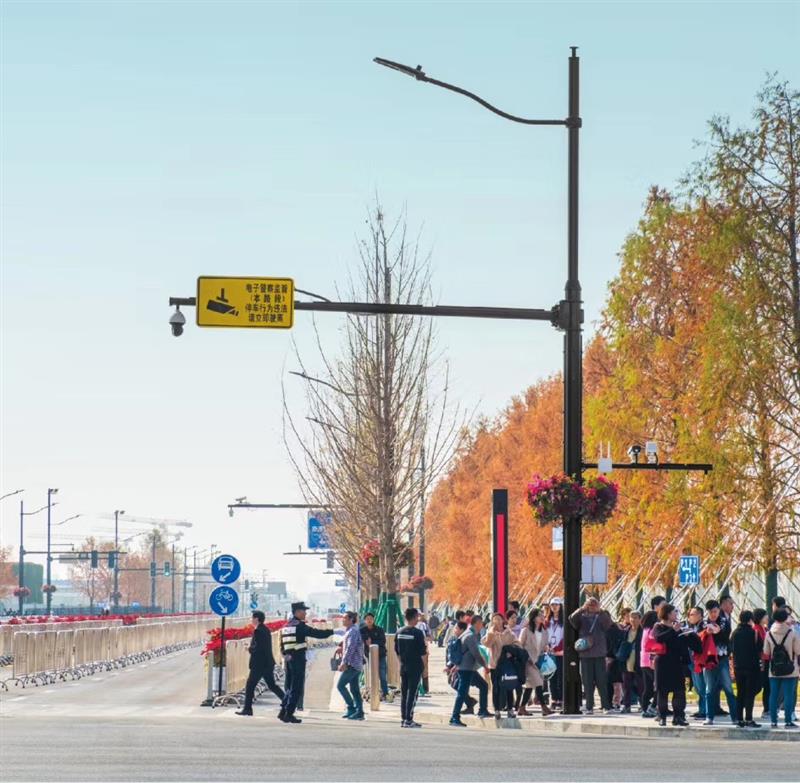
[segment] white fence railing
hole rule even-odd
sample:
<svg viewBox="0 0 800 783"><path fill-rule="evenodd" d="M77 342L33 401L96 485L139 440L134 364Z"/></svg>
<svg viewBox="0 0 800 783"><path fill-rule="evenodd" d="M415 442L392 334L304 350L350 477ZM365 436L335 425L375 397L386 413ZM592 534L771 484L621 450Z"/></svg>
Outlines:
<svg viewBox="0 0 800 783"><path fill-rule="evenodd" d="M97 672L126 666L203 643L209 631L218 625L216 618L162 619L158 622L124 626L113 621L97 627L72 627L84 625L78 621L65 630L63 624L50 624L34 625L35 630L19 630L23 625L11 626L11 653L13 657L13 675L0 682L0 686L7 690L9 686L24 687L80 678Z"/></svg>

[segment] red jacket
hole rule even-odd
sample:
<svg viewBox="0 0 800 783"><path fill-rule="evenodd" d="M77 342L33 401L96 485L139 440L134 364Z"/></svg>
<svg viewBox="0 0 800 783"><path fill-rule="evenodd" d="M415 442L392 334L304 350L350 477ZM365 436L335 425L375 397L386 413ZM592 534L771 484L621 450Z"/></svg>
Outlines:
<svg viewBox="0 0 800 783"><path fill-rule="evenodd" d="M702 652L694 654L694 672L700 674L705 670L711 670L716 668L718 664L718 657L716 645L712 634L704 630L699 634L702 644Z"/></svg>
<svg viewBox="0 0 800 783"><path fill-rule="evenodd" d="M759 624L755 625L755 630L763 649L767 634L767 630ZM769 656L763 652L761 654L761 660L769 660Z"/></svg>

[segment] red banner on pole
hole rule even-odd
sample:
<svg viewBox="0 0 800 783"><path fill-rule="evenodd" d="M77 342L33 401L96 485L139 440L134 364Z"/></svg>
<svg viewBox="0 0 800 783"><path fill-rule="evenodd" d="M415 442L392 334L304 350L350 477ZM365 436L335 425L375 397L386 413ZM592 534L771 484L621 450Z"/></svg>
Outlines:
<svg viewBox="0 0 800 783"><path fill-rule="evenodd" d="M493 493L491 530L492 534L493 605L494 611L505 614L508 609L508 574L509 568L508 545L508 489L494 489Z"/></svg>

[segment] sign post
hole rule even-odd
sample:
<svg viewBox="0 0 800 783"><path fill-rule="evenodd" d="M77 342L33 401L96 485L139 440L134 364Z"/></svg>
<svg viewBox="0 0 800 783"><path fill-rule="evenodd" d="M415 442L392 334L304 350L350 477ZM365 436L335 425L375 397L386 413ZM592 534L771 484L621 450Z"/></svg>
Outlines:
<svg viewBox="0 0 800 783"><path fill-rule="evenodd" d="M241 573L241 566L238 559L230 555L220 555L212 562L211 573L214 580L220 584L209 596L209 604L212 611L221 617L220 656L218 686L218 695L223 696L223 677L225 669L226 644L225 635L226 617L234 613L238 607L239 601L238 593L229 585L237 581Z"/></svg>
<svg viewBox="0 0 800 783"><path fill-rule="evenodd" d="M700 582L700 560L699 556L689 555L684 555L680 557L679 566L679 586L697 586Z"/></svg>
<svg viewBox="0 0 800 783"><path fill-rule="evenodd" d="M508 489L494 489L493 494L491 531L492 535L493 604L493 611L505 614L508 608Z"/></svg>

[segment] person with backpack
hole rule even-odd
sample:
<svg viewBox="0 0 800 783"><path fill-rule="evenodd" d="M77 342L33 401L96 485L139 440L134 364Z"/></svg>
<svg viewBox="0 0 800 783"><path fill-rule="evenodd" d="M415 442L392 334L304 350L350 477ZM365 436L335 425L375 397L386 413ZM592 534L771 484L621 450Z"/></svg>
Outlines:
<svg viewBox="0 0 800 783"><path fill-rule="evenodd" d="M470 627L463 632L458 640L461 647L461 652L454 656L459 658L456 664L458 671L458 690L450 722L451 726L465 726L460 717L460 711L471 686L477 687L479 691L479 707L478 718L488 718L492 717L488 710L488 686L485 680L478 672L484 665L484 660L480 650L480 634L483 624L481 617L476 615L471 620Z"/></svg>
<svg viewBox="0 0 800 783"><path fill-rule="evenodd" d="M778 728L778 701L782 694L785 717L785 727L790 728L798 728L797 724L791 720L796 706L798 679L800 675L798 660L800 656L800 636L788 621L789 614L785 608L778 608L773 615L773 623L766 636L763 652L769 657L770 695L770 707L771 727Z"/></svg>
<svg viewBox="0 0 800 783"><path fill-rule="evenodd" d="M462 662L464 649L461 640L464 634L468 631L469 627L467 623L460 619L456 624L452 637L448 643L445 653L446 655L446 662L445 671L448 675L448 681L450 685L457 693L459 692L460 676L459 668ZM463 697L466 708L462 714L474 714L474 708L477 700L470 696L468 692Z"/></svg>
<svg viewBox="0 0 800 783"><path fill-rule="evenodd" d="M764 645L755 627L752 611L744 610L739 614L739 624L731 635L730 646L737 689L737 723L740 728L758 728L761 726L753 720L753 708L761 677L761 653Z"/></svg>
<svg viewBox="0 0 800 783"><path fill-rule="evenodd" d="M500 613L494 613L491 618L491 626L484 639L484 644L490 653L489 668L491 673L493 706L496 718L500 719L502 710L506 709L507 702L509 717L513 717L513 710L514 700L513 695L507 694L503 684L503 671L501 665L504 661L502 651L504 646L518 644L517 640L512 631L506 627L506 617Z"/></svg>

